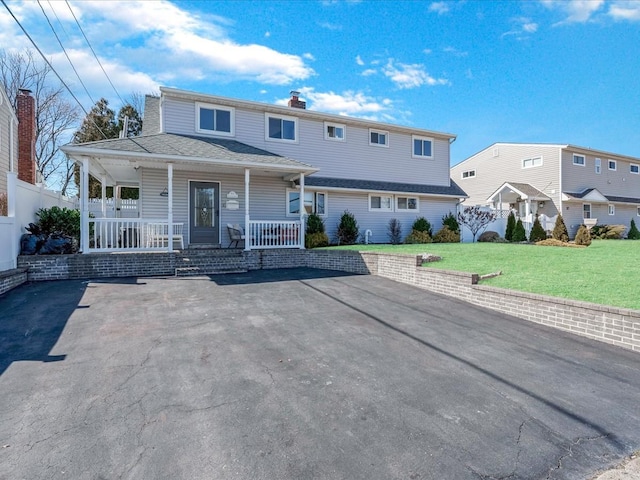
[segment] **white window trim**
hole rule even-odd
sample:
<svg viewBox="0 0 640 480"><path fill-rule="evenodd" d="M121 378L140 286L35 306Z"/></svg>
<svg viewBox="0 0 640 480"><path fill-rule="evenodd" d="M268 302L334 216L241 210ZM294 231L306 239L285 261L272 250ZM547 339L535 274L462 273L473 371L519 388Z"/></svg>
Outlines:
<svg viewBox="0 0 640 480"><path fill-rule="evenodd" d="M433 152L434 154L434 142L433 138L415 135L412 135L411 148L412 158L429 159L433 159L434 157ZM431 156L423 155L416 155L414 151L414 141L416 140L425 141L429 141L431 144Z"/></svg>
<svg viewBox="0 0 640 480"><path fill-rule="evenodd" d="M602 170L601 163L601 159L599 158L595 158L594 164L594 168L595 174L600 175Z"/></svg>
<svg viewBox="0 0 640 480"><path fill-rule="evenodd" d="M380 147L385 148L389 148L390 139L389 136L389 132L384 130L374 129L369 129L368 136L369 145L372 146ZM386 139L386 143L385 144L373 143L371 141L371 134L373 133L384 134Z"/></svg>
<svg viewBox="0 0 640 480"><path fill-rule="evenodd" d="M537 167L543 166L543 157L541 156L536 156L534 157L530 157L522 160L522 169L536 168ZM532 164L528 166L524 165L526 161L531 161ZM535 161L539 159L540 160L540 164L535 164Z"/></svg>
<svg viewBox="0 0 640 480"><path fill-rule="evenodd" d="M195 106L196 110L196 117L195 130L197 133L201 133L210 135L234 137L235 135L235 108L226 106L204 103L200 102L196 102ZM202 129L200 127L200 112L201 108L216 110L222 110L230 112L230 132Z"/></svg>
<svg viewBox="0 0 640 480"><path fill-rule="evenodd" d="M325 199L325 213L317 215L324 218L328 216L328 200L329 196L327 191L320 191L310 190L307 188L305 188L305 193L313 193L314 208L317 204L316 194L323 194ZM286 191L285 204L286 216L289 217L299 218L301 214L297 213L289 213L289 194L292 192L300 193L300 189L294 188L287 188ZM301 206L304 207L304 199Z"/></svg>
<svg viewBox="0 0 640 480"><path fill-rule="evenodd" d="M420 210L420 201L419 197L415 196L401 195L396 195L394 200L395 210L398 212L419 212ZM415 199L416 201L416 209L402 208L401 209L398 205L398 200L401 198L406 198L407 200L411 199Z"/></svg>
<svg viewBox="0 0 640 480"><path fill-rule="evenodd" d="M609 204L608 207L608 215L612 216L615 215L615 205L611 204Z"/></svg>
<svg viewBox="0 0 640 480"><path fill-rule="evenodd" d="M583 167L586 166L586 156L578 154L573 154L573 165L579 166ZM577 157L581 157L583 159L583 163L577 163L576 160Z"/></svg>
<svg viewBox="0 0 640 480"><path fill-rule="evenodd" d="M299 126L297 117L289 116L266 112L265 115L265 140L271 142L277 142L282 143L295 144L299 143ZM269 135L269 119L271 118L285 120L294 122L294 140L287 139L283 139L271 138Z"/></svg>
<svg viewBox="0 0 640 480"><path fill-rule="evenodd" d="M369 194L368 199L368 210L371 212L393 212L394 210L394 197L393 195L383 194ZM390 198L391 202L390 203L390 208L372 208L371 203L371 201L372 197Z"/></svg>
<svg viewBox="0 0 640 480"><path fill-rule="evenodd" d="M584 203L582 208L583 218L584 219L588 219L592 218L592 205L589 203ZM589 206L589 217L585 217L584 215L585 211L584 208L585 206Z"/></svg>
<svg viewBox="0 0 640 480"><path fill-rule="evenodd" d="M640 174L640 165L636 164L630 164L629 169L630 173L633 174ZM633 171L632 168L635 167L637 171Z"/></svg>
<svg viewBox="0 0 640 480"><path fill-rule="evenodd" d="M616 171L617 169L617 161L609 159L608 162L608 170L612 171ZM611 163L613 163L613 168L611 168Z"/></svg>
<svg viewBox="0 0 640 480"><path fill-rule="evenodd" d="M639 216L640 218L640 206L637 206L637 216Z"/></svg>
<svg viewBox="0 0 640 480"><path fill-rule="evenodd" d="M325 121L324 124L324 136L325 140L339 142L346 142L346 125L333 122L329 122ZM333 137L328 136L328 127L342 128L343 132L343 138Z"/></svg>
<svg viewBox="0 0 640 480"><path fill-rule="evenodd" d="M466 180L471 178L475 178L476 176L476 170L474 169L472 170L470 170L461 172L461 178L462 180ZM464 174L466 173L468 174L465 178Z"/></svg>

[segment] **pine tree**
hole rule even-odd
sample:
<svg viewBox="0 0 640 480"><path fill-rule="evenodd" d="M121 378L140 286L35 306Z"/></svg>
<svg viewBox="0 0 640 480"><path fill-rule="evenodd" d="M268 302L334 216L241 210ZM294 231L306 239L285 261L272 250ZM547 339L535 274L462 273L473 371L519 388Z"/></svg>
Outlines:
<svg viewBox="0 0 640 480"><path fill-rule="evenodd" d="M536 215L530 234L529 239L530 242L535 242L545 240L547 237L546 233L541 224L538 215Z"/></svg>
<svg viewBox="0 0 640 480"><path fill-rule="evenodd" d="M569 240L568 232L565 224L561 214L558 214L555 223L554 228L552 234L552 238L559 240L563 242L568 242Z"/></svg>
<svg viewBox="0 0 640 480"><path fill-rule="evenodd" d="M630 228L627 237L628 239L639 240L640 240L640 232L636 226L634 219L631 219Z"/></svg>
<svg viewBox="0 0 640 480"><path fill-rule="evenodd" d="M516 224L515 216L513 212L510 212L508 217L507 220L507 224L505 234L505 240L509 241L509 242L513 241L513 235Z"/></svg>
<svg viewBox="0 0 640 480"><path fill-rule="evenodd" d="M522 242L527 240L526 237L526 233L522 222L521 219L518 219L515 225L513 232L512 241L515 242Z"/></svg>

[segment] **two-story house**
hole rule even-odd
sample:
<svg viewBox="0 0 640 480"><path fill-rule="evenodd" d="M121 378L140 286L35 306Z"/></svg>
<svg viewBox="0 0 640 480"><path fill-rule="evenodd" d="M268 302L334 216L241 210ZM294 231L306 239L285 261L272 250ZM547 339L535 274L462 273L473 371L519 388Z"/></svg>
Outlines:
<svg viewBox="0 0 640 480"><path fill-rule="evenodd" d="M465 193L449 178L450 144L454 135L307 110L295 91L286 107L162 87L160 97L146 97L143 133L140 137L115 139L63 146L63 151L82 167L81 200L86 203L88 174L94 176L105 186L138 186L140 190L140 219L90 218L83 206L84 252L158 247L150 233L160 224L165 238L176 238L176 231L183 246L227 246L231 240L227 225L241 225L245 232L245 249L261 248L304 247L305 215L315 213L324 219L328 235L333 240L341 216L345 210L353 213L363 234L369 230L368 241L388 242L387 227L390 219L399 218L407 234L411 224L418 216L424 216L438 229L442 216L454 211Z"/></svg>
<svg viewBox="0 0 640 480"><path fill-rule="evenodd" d="M16 166L17 150L18 146L17 137L18 119L14 111L9 98L4 89L0 85L0 194L7 195L7 172L11 172L15 170Z"/></svg>
<svg viewBox="0 0 640 480"><path fill-rule="evenodd" d="M530 224L535 213L552 218L561 213L572 238L581 224L619 224L629 226L631 219L640 220L640 159L568 144L534 144L496 143L470 157L451 168L451 175L469 195L464 204L475 205L489 205L498 210L515 210L524 221Z"/></svg>

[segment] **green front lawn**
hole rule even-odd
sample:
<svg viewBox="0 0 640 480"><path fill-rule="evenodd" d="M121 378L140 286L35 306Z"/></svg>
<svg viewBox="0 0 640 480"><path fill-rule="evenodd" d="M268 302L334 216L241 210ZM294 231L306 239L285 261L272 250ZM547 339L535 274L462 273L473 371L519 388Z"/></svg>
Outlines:
<svg viewBox="0 0 640 480"><path fill-rule="evenodd" d="M472 272L482 275L502 270L502 275L494 278L483 280L481 284L536 293L640 310L640 241L618 240L595 240L588 248L574 248L513 244L482 243L464 244L382 245L358 245L346 247L331 247L355 250L410 254L432 253L442 257L442 261L424 265L440 269Z"/></svg>

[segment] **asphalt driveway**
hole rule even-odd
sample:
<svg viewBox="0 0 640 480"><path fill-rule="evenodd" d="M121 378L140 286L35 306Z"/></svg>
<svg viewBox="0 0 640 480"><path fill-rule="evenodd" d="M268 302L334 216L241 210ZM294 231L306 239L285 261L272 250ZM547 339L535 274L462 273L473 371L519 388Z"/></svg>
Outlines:
<svg viewBox="0 0 640 480"><path fill-rule="evenodd" d="M28 284L0 297L0 479L587 479L640 448L640 354L577 337L374 276L353 276L327 271L296 269L199 278L146 278L88 282L68 281Z"/></svg>

